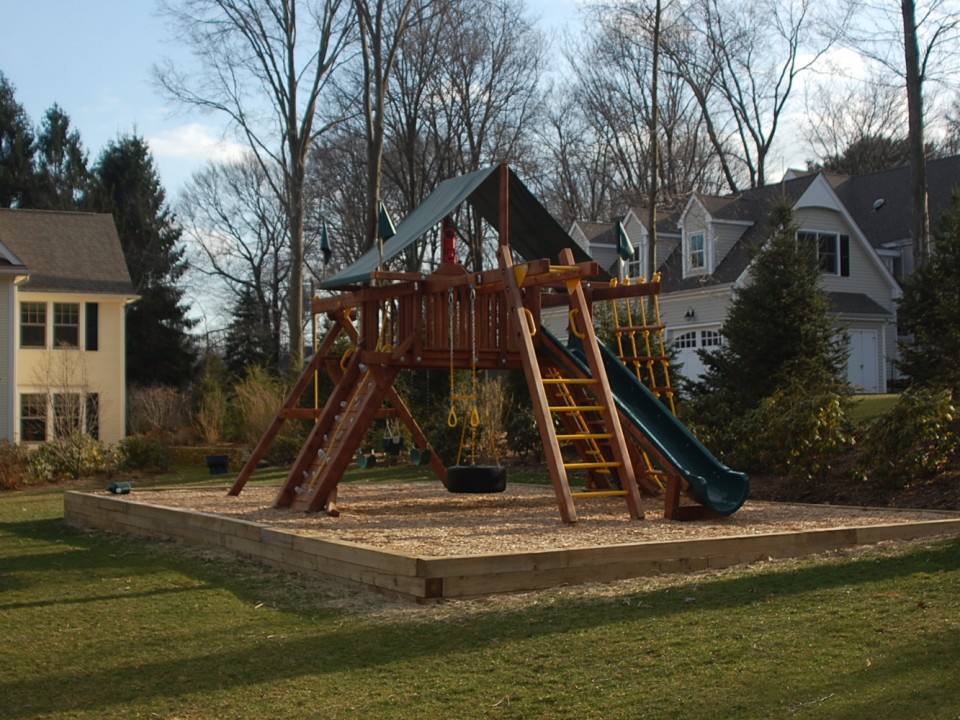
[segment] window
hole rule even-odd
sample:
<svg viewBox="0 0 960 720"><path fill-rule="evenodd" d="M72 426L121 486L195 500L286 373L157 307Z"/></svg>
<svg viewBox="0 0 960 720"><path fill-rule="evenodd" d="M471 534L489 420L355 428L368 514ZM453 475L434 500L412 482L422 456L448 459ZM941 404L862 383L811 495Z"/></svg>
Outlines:
<svg viewBox="0 0 960 720"><path fill-rule="evenodd" d="M46 304L35 302L22 302L20 306L20 341L21 347L45 347L46 341Z"/></svg>
<svg viewBox="0 0 960 720"><path fill-rule="evenodd" d="M690 331L677 336L674 340L674 347L678 349L693 348L697 348L697 335L696 331Z"/></svg>
<svg viewBox="0 0 960 720"><path fill-rule="evenodd" d="M722 334L717 330L703 330L701 333L701 347L707 348L708 347L718 347L722 345Z"/></svg>
<svg viewBox="0 0 960 720"><path fill-rule="evenodd" d="M53 303L54 322L53 329L53 347L79 347L79 303Z"/></svg>
<svg viewBox="0 0 960 720"><path fill-rule="evenodd" d="M705 237L703 233L695 233L690 236L689 245L689 268L692 270L701 270L706 268L706 256Z"/></svg>
<svg viewBox="0 0 960 720"><path fill-rule="evenodd" d="M799 231L797 235L798 241L808 243L816 249L821 272L828 274L838 275L846 277L850 275L849 258L849 236L829 232Z"/></svg>
<svg viewBox="0 0 960 720"><path fill-rule="evenodd" d="M46 440L47 411L46 395L42 394L22 394L20 411L21 421L20 435L23 442L42 442Z"/></svg>
<svg viewBox="0 0 960 720"><path fill-rule="evenodd" d="M94 439L99 440L99 395L96 393L91 393L86 396L85 418L86 428L86 434Z"/></svg>
<svg viewBox="0 0 960 720"><path fill-rule="evenodd" d="M642 277L644 272L644 260L642 254L643 248L638 246L634 250L633 254L630 259L626 264L625 271L627 277L636 278Z"/></svg>
<svg viewBox="0 0 960 720"><path fill-rule="evenodd" d="M85 303L85 339L84 348L88 351L98 351L98 329L99 322L98 303Z"/></svg>
<svg viewBox="0 0 960 720"><path fill-rule="evenodd" d="M58 393L53 396L54 422L54 435L59 438L69 437L79 431L82 427L81 420L81 396L77 393Z"/></svg>

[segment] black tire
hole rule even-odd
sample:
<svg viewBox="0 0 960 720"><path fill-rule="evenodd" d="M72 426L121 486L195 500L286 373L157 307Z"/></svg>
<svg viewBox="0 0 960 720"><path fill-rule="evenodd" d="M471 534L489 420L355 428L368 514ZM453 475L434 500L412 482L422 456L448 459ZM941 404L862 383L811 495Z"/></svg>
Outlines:
<svg viewBox="0 0 960 720"><path fill-rule="evenodd" d="M506 488L507 469L503 466L479 466L473 465L465 466L460 465L447 467L447 490L452 493L474 493L474 494L503 492Z"/></svg>

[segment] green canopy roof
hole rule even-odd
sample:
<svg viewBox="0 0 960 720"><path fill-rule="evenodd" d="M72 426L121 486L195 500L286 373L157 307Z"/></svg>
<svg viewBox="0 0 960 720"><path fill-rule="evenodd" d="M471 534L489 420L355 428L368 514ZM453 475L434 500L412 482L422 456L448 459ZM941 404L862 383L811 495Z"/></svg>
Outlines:
<svg viewBox="0 0 960 720"><path fill-rule="evenodd" d="M468 202L478 214L499 232L500 166L494 166L442 182L424 201L399 224L395 235L383 244L384 262L395 257L437 225L463 202ZM509 170L509 239L511 247L525 260L548 258L555 261L563 248L571 248L577 262L593 260L566 232L511 170ZM329 289L369 281L379 264L379 250L375 247L339 273L320 283L320 288Z"/></svg>

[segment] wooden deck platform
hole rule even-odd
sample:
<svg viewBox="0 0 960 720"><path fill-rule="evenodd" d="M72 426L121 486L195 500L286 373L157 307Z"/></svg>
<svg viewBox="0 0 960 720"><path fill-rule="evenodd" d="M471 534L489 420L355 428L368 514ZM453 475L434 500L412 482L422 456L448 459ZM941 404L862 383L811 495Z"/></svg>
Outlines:
<svg viewBox="0 0 960 720"><path fill-rule="evenodd" d="M73 527L176 541L198 546L223 549L251 559L298 572L312 573L419 602L450 598L464 598L593 582L602 582L666 573L680 573L745 564L768 558L795 557L887 540L905 540L960 533L960 517L862 526L677 541L662 541L498 554L418 557L358 544L309 536L241 519L190 510L153 505L101 493L72 491L65 494L65 521Z"/></svg>

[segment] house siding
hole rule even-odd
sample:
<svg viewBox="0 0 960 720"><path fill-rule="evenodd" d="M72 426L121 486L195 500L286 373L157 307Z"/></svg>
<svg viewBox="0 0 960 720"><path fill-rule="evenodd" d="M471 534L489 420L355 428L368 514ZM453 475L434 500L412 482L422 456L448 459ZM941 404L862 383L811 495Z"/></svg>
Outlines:
<svg viewBox="0 0 960 720"><path fill-rule="evenodd" d="M0 440L13 441L14 392L12 384L13 366L15 361L12 335L14 322L15 298L15 287L11 278L0 278Z"/></svg>
<svg viewBox="0 0 960 720"><path fill-rule="evenodd" d="M79 349L54 349L49 347L51 334L51 313L48 309L47 348L18 348L17 377L18 393L67 391L98 394L100 407L99 424L99 438L106 443L114 443L123 438L125 429L124 302L115 296L95 296L21 292L18 299L22 302L60 302L81 303L96 302L99 306L99 348L96 352ZM85 335L85 314L81 308L79 334L82 348ZM15 427L19 420L19 402L15 402Z"/></svg>
<svg viewBox="0 0 960 720"><path fill-rule="evenodd" d="M804 209L797 212L797 225L799 229L834 233L850 236L850 275L846 277L832 274L822 274L822 288L827 291L865 294L892 314L894 307L890 285L879 270L862 243L853 238L855 233L840 214L826 209Z"/></svg>

